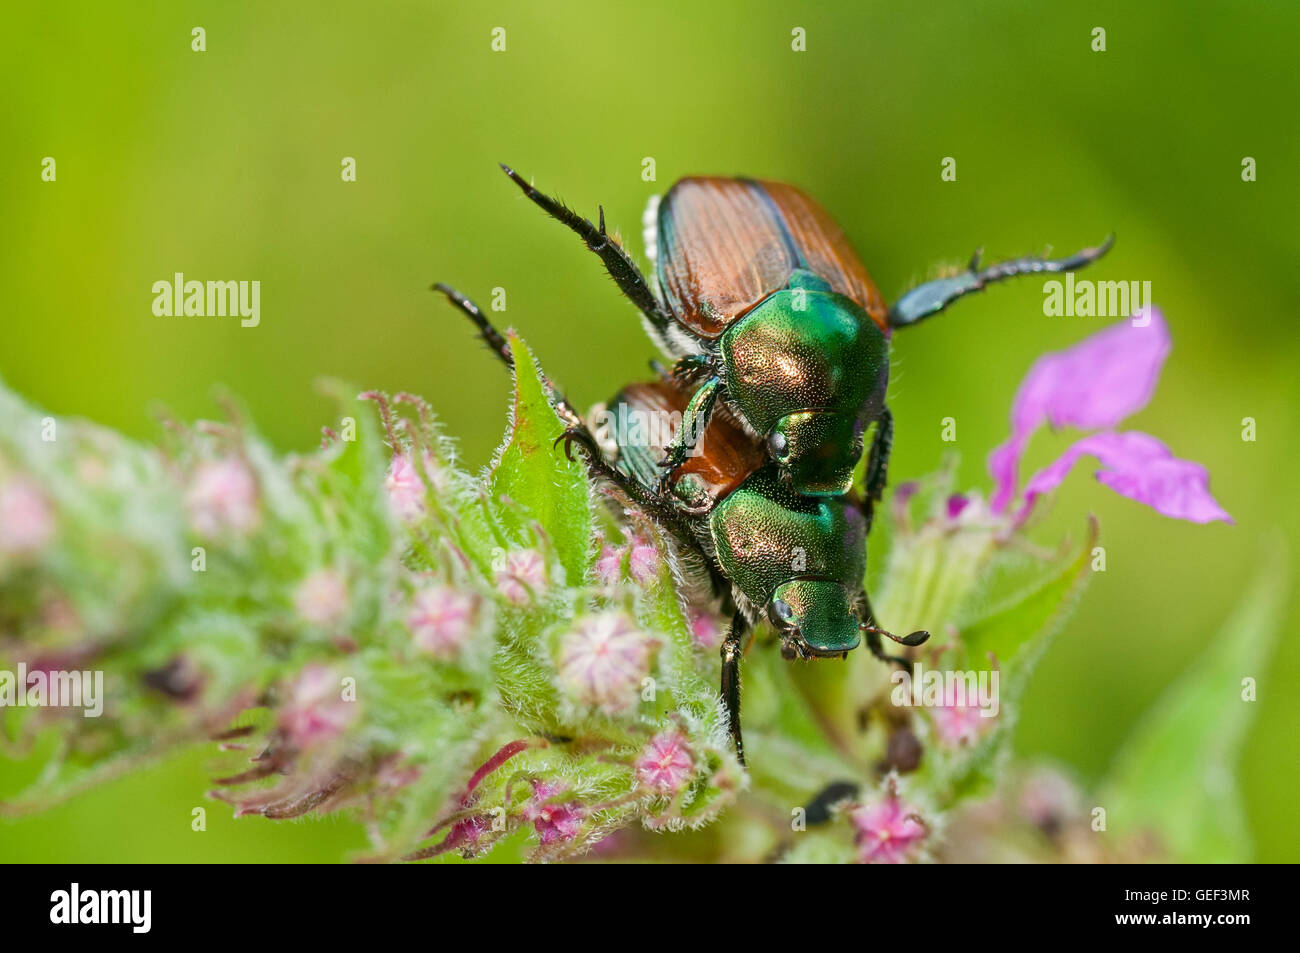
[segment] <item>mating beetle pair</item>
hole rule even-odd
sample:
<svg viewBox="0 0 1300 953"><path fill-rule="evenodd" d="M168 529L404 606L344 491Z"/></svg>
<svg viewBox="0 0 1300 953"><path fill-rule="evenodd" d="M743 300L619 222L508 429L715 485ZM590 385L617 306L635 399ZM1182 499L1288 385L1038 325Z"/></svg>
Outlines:
<svg viewBox="0 0 1300 953"><path fill-rule="evenodd" d="M842 656L865 635L873 653L885 659L880 636L918 646L929 633L897 637L878 626L863 585L866 537L886 480L893 423L886 405L889 333L941 311L951 302L992 282L1021 274L1079 269L1107 252L1110 242L1065 259L1023 258L979 269L977 256L963 274L922 284L888 308L841 230L822 208L794 187L745 179L687 178L674 185L658 208L655 237L657 291L605 229L602 208L598 227L502 167L531 200L576 232L640 311L651 336L677 363L656 382L629 386L610 405L615 417L631 413L680 414L680 424L663 440L602 444L558 391L551 398L566 426L566 453L579 444L593 474L618 486L630 499L703 556L733 618L723 649L722 691L738 753L743 760L739 713L739 660L749 628L765 616L779 633L786 657ZM509 363L505 341L471 302L445 285L436 285L473 320L492 349ZM850 486L867 431L875 427L862 493Z"/></svg>

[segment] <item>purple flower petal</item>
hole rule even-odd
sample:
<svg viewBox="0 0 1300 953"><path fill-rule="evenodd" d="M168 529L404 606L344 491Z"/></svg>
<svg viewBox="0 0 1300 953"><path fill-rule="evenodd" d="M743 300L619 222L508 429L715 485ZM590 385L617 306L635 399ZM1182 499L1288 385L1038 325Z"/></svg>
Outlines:
<svg viewBox="0 0 1300 953"><path fill-rule="evenodd" d="M1149 402L1171 345L1168 330L1160 310L1151 308L1146 321L1135 324L1131 318L1096 333L1067 350L1046 354L1033 365L1018 391L1011 411L1012 436L989 455L989 469L997 488L991 503L994 512L1003 512L1014 498L1020 458L1030 437L1045 421L1055 428L1071 426L1081 429L1111 428Z"/></svg>
<svg viewBox="0 0 1300 953"><path fill-rule="evenodd" d="M1095 474L1098 480L1122 495L1148 505L1165 516L1203 523L1219 520L1234 522L1208 491L1209 474L1201 464L1176 458L1163 443L1146 433L1131 432L1095 434L1078 441L1057 460L1034 475L1024 487L1025 503L1020 515L1023 520L1038 496L1052 491L1062 482L1080 456L1091 455L1101 461L1104 467Z"/></svg>

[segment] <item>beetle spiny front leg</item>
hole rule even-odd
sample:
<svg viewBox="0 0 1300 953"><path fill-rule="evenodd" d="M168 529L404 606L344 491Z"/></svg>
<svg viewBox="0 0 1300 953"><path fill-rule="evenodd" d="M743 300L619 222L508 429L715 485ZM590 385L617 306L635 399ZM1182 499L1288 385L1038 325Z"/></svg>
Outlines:
<svg viewBox="0 0 1300 953"><path fill-rule="evenodd" d="M624 295L636 306L661 336L665 334L672 320L655 296L647 279L623 248L606 232L602 207L599 228L589 220L573 212L560 201L537 190L511 167L502 163L501 168L520 188L528 198L554 218L567 226L581 238L586 246L600 258L606 269Z"/></svg>
<svg viewBox="0 0 1300 953"><path fill-rule="evenodd" d="M489 350L513 371L514 361L508 342L498 329L494 327L481 310L473 301L448 284L438 282L431 289L442 293L456 307L472 321ZM567 425L584 427L581 416L556 387L543 375L542 380L554 409Z"/></svg>
<svg viewBox="0 0 1300 953"><path fill-rule="evenodd" d="M488 349L510 368L514 368L514 361L505 337L494 327L475 303L452 286L442 282L437 282L430 288L441 293L457 308L470 319L475 326Z"/></svg>

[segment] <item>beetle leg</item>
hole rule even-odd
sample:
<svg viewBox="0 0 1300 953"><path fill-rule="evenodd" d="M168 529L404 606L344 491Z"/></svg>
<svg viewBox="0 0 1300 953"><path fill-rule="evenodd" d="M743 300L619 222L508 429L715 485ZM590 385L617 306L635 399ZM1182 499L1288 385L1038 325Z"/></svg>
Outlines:
<svg viewBox="0 0 1300 953"><path fill-rule="evenodd" d="M573 449L575 444L581 448L586 465L594 477L603 479L614 485L636 505L652 512L658 516L672 512L662 501L640 484L607 460L601 452L595 438L585 424L580 422L567 427L555 441L556 446L563 444L565 456L571 461L575 460Z"/></svg>
<svg viewBox="0 0 1300 953"><path fill-rule="evenodd" d="M659 493L664 494L673 473L696 448L702 438L722 390L721 378L711 377L697 389L683 412L681 422L659 465L662 469L659 485Z"/></svg>
<svg viewBox="0 0 1300 953"><path fill-rule="evenodd" d="M594 478L603 479L617 487L633 504L649 513L683 537L689 539L689 530L677 508L631 478L605 459L594 437L580 415L549 380L543 376L543 380L554 408L567 427L554 443L563 443L565 456L574 461L573 444L581 446L587 467ZM492 352L512 370L514 362L507 340L490 322L474 302L449 285L438 283L433 288L442 293L475 324L481 336Z"/></svg>
<svg viewBox="0 0 1300 953"><path fill-rule="evenodd" d="M506 338L494 327L475 303L450 285L441 282L433 284L432 289L441 293L474 323L485 344L508 368L514 370L514 361ZM568 427L585 426L580 415L557 388L543 375L542 379L554 409Z"/></svg>
<svg viewBox="0 0 1300 953"><path fill-rule="evenodd" d="M554 218L567 226L579 236L590 250L596 253L621 291L640 311L662 337L666 337L667 328L674 322L655 296L647 279L623 248L606 232L602 207L599 227L566 207L562 202L537 190L510 167L502 163L501 168L521 189L527 197Z"/></svg>
<svg viewBox="0 0 1300 953"><path fill-rule="evenodd" d="M571 461L575 459L573 449L575 444L580 447L589 472L594 479L601 479L615 486L633 504L676 535L678 539L689 542L692 538L690 528L683 516L691 514L674 497L662 497L638 482L604 457L594 436L586 425L580 421L568 426L555 442L557 446L563 442L565 455Z"/></svg>
<svg viewBox="0 0 1300 953"><path fill-rule="evenodd" d="M834 816L832 808L857 797L862 785L855 781L834 781L827 785L804 806L806 824L813 825L828 823Z"/></svg>
<svg viewBox="0 0 1300 953"><path fill-rule="evenodd" d="M481 337L490 350L509 367L513 370L514 362L505 337L491 324L475 303L453 287L445 283L437 282L430 289L441 293L474 323Z"/></svg>
<svg viewBox="0 0 1300 953"><path fill-rule="evenodd" d="M874 614L868 595L864 589L858 595L857 606L862 630L868 647L874 656L881 660L898 665L906 670L911 664L911 660L902 656L889 655L884 652L881 635L905 646L916 646L925 642L930 636L929 632L922 630L915 631L906 636L900 637L878 626Z"/></svg>
<svg viewBox="0 0 1300 953"><path fill-rule="evenodd" d="M884 407L879 418L865 472L865 490L864 497L859 506L865 520L868 534L873 524L875 504L882 499L887 480L887 473L893 438L893 422L892 415L888 408Z"/></svg>
<svg viewBox="0 0 1300 953"><path fill-rule="evenodd" d="M700 378L716 374L713 357L708 354L689 354L679 359L675 362L671 372L672 379L681 386L688 386L697 382Z"/></svg>
<svg viewBox="0 0 1300 953"><path fill-rule="evenodd" d="M1045 272L1066 272L1079 269L1102 257L1112 246L1115 238L1112 234L1099 246L1084 249L1067 258L1054 260L1036 256L1031 256L1000 262L981 269L979 265L980 251L975 253L966 271L955 276L927 282L908 291L890 309L888 319L889 326L895 328L911 325L942 311L955 300L968 294L981 290L988 284L1021 275Z"/></svg>
<svg viewBox="0 0 1300 953"><path fill-rule="evenodd" d="M741 611L737 610L733 617L730 628L721 648L722 667L721 682L721 695L728 714L729 732L736 748L737 756L741 764L745 765L745 759L740 717L740 680L739 669L742 642L749 627L749 622Z"/></svg>

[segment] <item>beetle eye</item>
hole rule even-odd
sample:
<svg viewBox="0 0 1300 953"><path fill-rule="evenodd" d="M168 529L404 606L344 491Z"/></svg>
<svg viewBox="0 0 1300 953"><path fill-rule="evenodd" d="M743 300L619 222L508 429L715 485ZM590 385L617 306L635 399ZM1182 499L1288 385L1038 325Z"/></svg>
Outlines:
<svg viewBox="0 0 1300 953"><path fill-rule="evenodd" d="M791 621L794 617L794 610L785 602L778 599L773 602L773 611L775 615L784 621Z"/></svg>
<svg viewBox="0 0 1300 953"><path fill-rule="evenodd" d="M788 442L786 436L782 433L778 431L774 431L768 438L768 445L772 455L779 458L784 456L788 448Z"/></svg>

